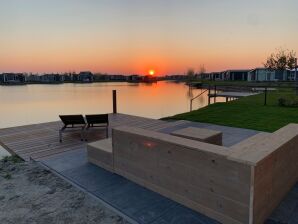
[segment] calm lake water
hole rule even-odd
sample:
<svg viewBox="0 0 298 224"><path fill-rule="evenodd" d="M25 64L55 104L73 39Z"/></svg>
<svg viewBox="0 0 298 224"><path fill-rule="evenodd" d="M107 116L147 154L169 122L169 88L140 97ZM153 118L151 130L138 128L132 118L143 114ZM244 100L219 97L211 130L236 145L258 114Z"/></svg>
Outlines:
<svg viewBox="0 0 298 224"><path fill-rule="evenodd" d="M13 86L0 86L0 97L1 107L0 114L1 118L0 123L0 128L58 120L58 114L81 114L112 113L112 90L116 88L118 99L118 112L128 114L142 116L152 118L159 118L173 115L189 111L190 103L190 99L200 93L202 90L195 90L189 91L189 89L184 83L164 82L149 84L115 83L70 84L52 85L35 85ZM206 93L194 101L193 108L196 109L207 105L208 100Z"/></svg>

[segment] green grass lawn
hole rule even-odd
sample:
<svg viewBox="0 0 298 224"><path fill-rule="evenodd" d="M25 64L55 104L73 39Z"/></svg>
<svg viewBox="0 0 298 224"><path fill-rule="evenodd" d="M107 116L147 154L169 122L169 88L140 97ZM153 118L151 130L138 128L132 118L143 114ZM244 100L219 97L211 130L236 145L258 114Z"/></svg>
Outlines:
<svg viewBox="0 0 298 224"><path fill-rule="evenodd" d="M216 103L195 111L176 115L169 119L179 119L223 125L265 131L272 132L290 123L298 123L298 107L282 107L278 105L278 99L282 97L288 99L298 99L293 90L289 89L279 89L276 91L269 92L267 98L267 106L264 106L264 94L255 95L226 103Z"/></svg>

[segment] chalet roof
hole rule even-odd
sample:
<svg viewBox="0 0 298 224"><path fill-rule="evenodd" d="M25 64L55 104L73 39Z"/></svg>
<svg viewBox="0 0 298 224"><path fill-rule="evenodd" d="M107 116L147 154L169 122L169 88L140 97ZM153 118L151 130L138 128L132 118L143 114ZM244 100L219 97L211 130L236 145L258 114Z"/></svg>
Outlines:
<svg viewBox="0 0 298 224"><path fill-rule="evenodd" d="M269 70L269 69L262 67L259 67L255 68L249 71L250 72L257 70Z"/></svg>
<svg viewBox="0 0 298 224"><path fill-rule="evenodd" d="M249 69L227 69L229 70L225 70L219 73L235 72L248 72L251 70Z"/></svg>

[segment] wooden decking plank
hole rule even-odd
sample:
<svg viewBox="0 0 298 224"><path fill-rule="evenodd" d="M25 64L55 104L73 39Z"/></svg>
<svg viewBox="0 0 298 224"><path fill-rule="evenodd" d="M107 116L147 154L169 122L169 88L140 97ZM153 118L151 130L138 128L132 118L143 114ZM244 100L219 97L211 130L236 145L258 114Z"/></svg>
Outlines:
<svg viewBox="0 0 298 224"><path fill-rule="evenodd" d="M58 136L58 132L55 132L55 133L51 131L41 130L41 131L34 133L36 132L29 132L25 134L20 134L22 135L17 134L13 136L13 135L8 136L10 137L0 137L0 140L3 141L4 141L9 144L10 143L14 143L28 141L31 139L36 138L41 138L46 137L51 134L56 134L56 136Z"/></svg>
<svg viewBox="0 0 298 224"><path fill-rule="evenodd" d="M140 123L144 122L144 123L152 121L157 121L153 119L140 117L136 116L126 115L120 114L119 117L113 120L113 117L112 120L112 124L114 124L116 126L128 124L130 125L138 123Z"/></svg>
<svg viewBox="0 0 298 224"><path fill-rule="evenodd" d="M110 122L112 126L114 125L118 126L119 125L123 125L127 124L134 123L144 122L146 120L140 119L135 119L137 118L131 119L126 119L124 118L123 120L115 121L113 120Z"/></svg>
<svg viewBox="0 0 298 224"><path fill-rule="evenodd" d="M59 146L58 144L54 145L44 146L37 146L33 148L29 148L24 151L20 152L16 152L23 157L28 156L26 157L30 157L32 154L41 153L47 153L48 155L48 152L53 151L62 150L79 146L81 147L85 147L86 144L87 143L79 141L81 142L73 141L72 143L71 141Z"/></svg>
<svg viewBox="0 0 298 224"><path fill-rule="evenodd" d="M12 147L16 147L20 146L18 147L26 146L27 144L31 144L35 142L36 142L37 145L39 142L43 142L51 139L54 140L54 139L58 140L60 138L56 135L57 136L53 135L50 135L48 136L33 138L29 138L23 141L11 142L5 143L9 146Z"/></svg>
<svg viewBox="0 0 298 224"><path fill-rule="evenodd" d="M58 150L63 149L72 148L76 146L80 146L81 147L86 145L85 143L81 143L73 142L74 143L70 143L66 145L60 145L60 146L58 145L51 147L36 148L35 150L28 152L21 153L19 154L31 156L32 155L38 153L44 153L50 151Z"/></svg>
<svg viewBox="0 0 298 224"><path fill-rule="evenodd" d="M12 128L16 130L8 130L4 132L1 133L0 136L12 135L19 133L19 134L24 133L30 132L31 131L35 131L48 129L51 130L55 129L58 130L59 128L60 127L55 127L47 126L47 125L46 123L44 127L39 126L41 127L35 128L27 128L23 129L23 128L18 129Z"/></svg>
<svg viewBox="0 0 298 224"><path fill-rule="evenodd" d="M56 138L52 138L40 139L41 140L35 139L30 139L30 141L22 142L18 142L18 144L5 144L9 147L14 148L25 148L30 147L36 145L38 145L43 144L41 145L50 144L53 142L59 141L57 136Z"/></svg>
<svg viewBox="0 0 298 224"><path fill-rule="evenodd" d="M12 136L21 136L25 135L24 136L29 134L30 133L34 133L45 132L46 130L50 130L52 129L47 129L43 128L45 129L37 129L37 130L35 129L31 130L33 129L28 129L25 131L18 131L6 133L1 135L1 138L4 139L8 139Z"/></svg>
<svg viewBox="0 0 298 224"><path fill-rule="evenodd" d="M61 122L57 121L59 122L52 122L39 124L29 125L15 127L0 129L0 136L3 136L16 133L22 132L26 132L31 130L35 130L44 129L45 127L45 126L49 128L57 127L61 126Z"/></svg>
<svg viewBox="0 0 298 224"><path fill-rule="evenodd" d="M40 141L40 143L44 143L48 141L55 141L59 142L59 137L57 133L52 133L47 136L31 138L26 139L22 141L12 142L7 143L7 145L13 147L22 146L26 146L28 144L36 143L37 145ZM73 139L78 138L80 139L80 135L76 136L71 136L69 137L75 138ZM68 138L69 136L64 136L63 135L63 140L66 137Z"/></svg>
<svg viewBox="0 0 298 224"><path fill-rule="evenodd" d="M79 133L78 135L67 135L63 136L63 141L61 144L59 141L59 137L55 135L52 135L46 138L40 139L42 140L36 139L30 139L29 141L15 145L8 144L8 146L19 148L21 147L25 148L30 147L42 145L51 145L55 144L60 145L64 144L68 142L81 142L81 138ZM91 135L91 139L93 136L94 135ZM89 137L90 139L90 136Z"/></svg>
<svg viewBox="0 0 298 224"><path fill-rule="evenodd" d="M52 143L46 142L48 143L42 144L44 143L37 144L33 144L21 147L15 147L15 151L18 153L22 153L34 150L38 150L40 148L44 147L44 148L48 147L52 147L61 146L68 147L66 146L72 143L73 145L74 143L77 144L81 142L81 141L76 140L72 138L68 138L70 139L64 139L63 143L61 143L58 141L52 141Z"/></svg>
<svg viewBox="0 0 298 224"><path fill-rule="evenodd" d="M57 154L68 151L79 149L85 146L74 146L76 147L65 148L52 150L50 151L39 153L35 153L31 154L30 158L34 159L35 160L49 156Z"/></svg>
<svg viewBox="0 0 298 224"><path fill-rule="evenodd" d="M48 135L43 135L42 137L34 136L21 141L21 140L14 142L10 143L7 143L7 146L12 147L25 147L36 144L42 144L47 143L49 144L55 142L59 142L59 137L58 132L48 132ZM67 133L64 133L63 136L63 142L67 141L68 140L81 140L80 132L71 132ZM96 132L104 132L105 134L105 130L101 130L97 129Z"/></svg>

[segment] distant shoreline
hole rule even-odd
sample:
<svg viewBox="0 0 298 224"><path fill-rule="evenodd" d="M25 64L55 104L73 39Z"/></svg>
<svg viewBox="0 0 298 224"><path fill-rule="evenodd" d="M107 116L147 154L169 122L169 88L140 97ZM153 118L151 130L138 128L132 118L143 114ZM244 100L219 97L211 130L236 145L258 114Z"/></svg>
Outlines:
<svg viewBox="0 0 298 224"><path fill-rule="evenodd" d="M16 83L18 82L8 83L0 83L0 86L16 86L33 85L37 84L46 85L53 85L70 84L84 84L101 83L130 83L134 84L143 83L156 83L159 81L168 81L166 80L146 81L135 81L117 80L110 80L104 81L104 80L102 81L82 82L77 82L79 81L74 82L70 81L58 82L22 82Z"/></svg>

